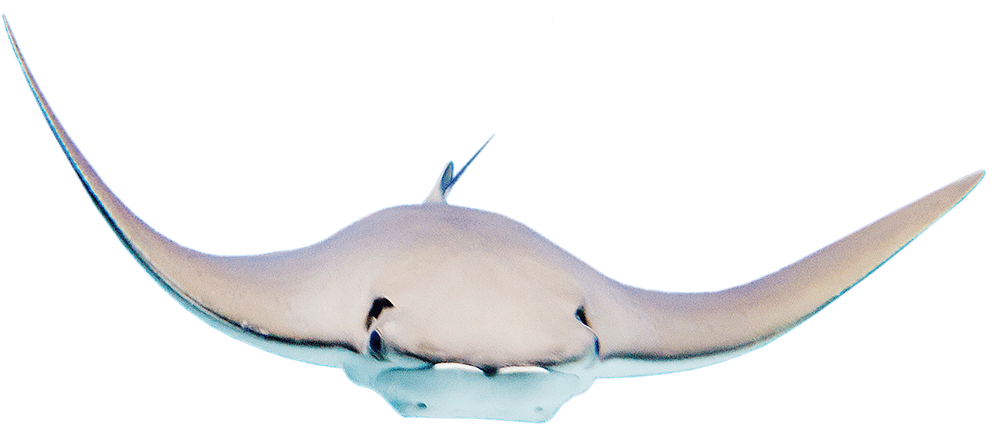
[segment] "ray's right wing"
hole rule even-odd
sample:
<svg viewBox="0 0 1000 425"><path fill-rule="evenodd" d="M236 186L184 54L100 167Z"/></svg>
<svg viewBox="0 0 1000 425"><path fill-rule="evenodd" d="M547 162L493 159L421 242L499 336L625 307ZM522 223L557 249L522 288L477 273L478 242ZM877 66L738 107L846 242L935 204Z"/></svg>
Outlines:
<svg viewBox="0 0 1000 425"><path fill-rule="evenodd" d="M157 232L133 214L103 182L68 135L42 93L29 68L4 16L3 21L12 46L31 90L54 135L93 202L127 250L164 289L186 308L214 327L235 338L264 350L302 361L338 367L357 350L353 341L354 328L362 329L365 302L359 300L356 288L345 283L330 285L330 277L338 277L336 262L330 266L336 243L322 243L298 250L251 256L218 256L206 254L181 246Z"/></svg>

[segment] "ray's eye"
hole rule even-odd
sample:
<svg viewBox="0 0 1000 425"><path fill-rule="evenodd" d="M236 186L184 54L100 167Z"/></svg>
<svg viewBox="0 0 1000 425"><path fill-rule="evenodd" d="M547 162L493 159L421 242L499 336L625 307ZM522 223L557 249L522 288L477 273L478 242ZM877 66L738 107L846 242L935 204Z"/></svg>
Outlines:
<svg viewBox="0 0 1000 425"><path fill-rule="evenodd" d="M382 297L374 299L366 320L366 328L370 328L374 320L378 318L384 309L394 307L391 301Z"/></svg>
<svg viewBox="0 0 1000 425"><path fill-rule="evenodd" d="M582 323L586 326L590 327L589 321L588 320L583 306L581 306L576 310L575 314L576 318Z"/></svg>
<svg viewBox="0 0 1000 425"><path fill-rule="evenodd" d="M377 330L373 330L370 335L369 342L369 354L373 357L378 360L385 360L384 346L380 334Z"/></svg>

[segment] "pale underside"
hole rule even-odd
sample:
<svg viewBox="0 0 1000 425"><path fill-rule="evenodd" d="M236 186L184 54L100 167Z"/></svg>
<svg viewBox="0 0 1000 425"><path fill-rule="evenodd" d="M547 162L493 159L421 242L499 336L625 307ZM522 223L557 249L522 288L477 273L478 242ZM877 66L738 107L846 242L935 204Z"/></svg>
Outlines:
<svg viewBox="0 0 1000 425"><path fill-rule="evenodd" d="M877 268L965 197L984 176L982 171L971 174L774 273L744 285L712 293L666 293L630 287L606 277L524 225L499 214L446 204L453 181L450 165L424 204L392 207L367 216L325 240L302 249L251 256L214 256L180 246L143 223L108 189L63 129L31 74L4 18L8 35L30 87L56 137L95 204L131 254L165 290L196 315L223 332L256 347L297 360L344 369L351 380L378 392L403 415L545 421L568 399L587 390L595 378L633 376L682 371L730 359L769 342L811 316Z"/></svg>

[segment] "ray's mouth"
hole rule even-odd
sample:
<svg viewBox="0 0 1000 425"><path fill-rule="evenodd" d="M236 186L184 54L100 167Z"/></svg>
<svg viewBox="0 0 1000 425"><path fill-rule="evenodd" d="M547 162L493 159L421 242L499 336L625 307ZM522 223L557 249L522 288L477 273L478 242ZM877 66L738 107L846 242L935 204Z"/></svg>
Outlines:
<svg viewBox="0 0 1000 425"><path fill-rule="evenodd" d="M574 396L586 390L593 383L593 378L536 366L479 367L456 362L442 362L422 367L390 367L375 375L368 386L381 395L400 415L414 417L443 417L492 419L542 422L551 418L561 405Z"/></svg>
<svg viewBox="0 0 1000 425"><path fill-rule="evenodd" d="M451 362L439 362L430 367L439 370L460 370L470 372L479 372L483 374L487 377L494 377L500 375L523 373L531 373L546 374L551 372L547 369L539 366L508 366L504 367L486 366L475 366L461 363Z"/></svg>

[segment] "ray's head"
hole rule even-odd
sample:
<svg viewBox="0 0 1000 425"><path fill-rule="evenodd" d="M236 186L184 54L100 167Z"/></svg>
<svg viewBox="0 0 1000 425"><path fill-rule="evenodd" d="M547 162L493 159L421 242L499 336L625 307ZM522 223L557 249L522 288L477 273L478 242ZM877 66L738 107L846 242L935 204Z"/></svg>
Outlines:
<svg viewBox="0 0 1000 425"><path fill-rule="evenodd" d="M598 362L600 344L587 316L587 287L580 280L600 275L523 224L498 214L446 204L447 195L466 167L453 176L453 165L449 162L425 203L388 208L366 217L341 231L328 243L349 244L373 265L360 285L368 295L364 320L357 320L352 344L365 360L343 365L351 380L380 392L400 414L409 416L486 418L545 421L569 398L586 390L594 379L578 372Z"/></svg>
<svg viewBox="0 0 1000 425"><path fill-rule="evenodd" d="M563 259L551 255L552 246L539 235L521 224L497 214L445 204L428 203L420 205L396 207L384 210L356 224L358 231L367 233L384 228L374 254L385 259L369 283L371 298L364 322L365 350L375 358L383 358L389 349L433 363L454 362L476 366L489 373L508 366L533 366L564 363L586 355L596 338L586 317L585 294L574 274L558 262Z"/></svg>

